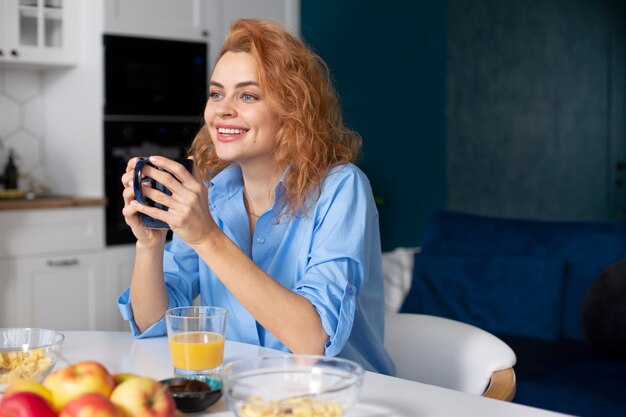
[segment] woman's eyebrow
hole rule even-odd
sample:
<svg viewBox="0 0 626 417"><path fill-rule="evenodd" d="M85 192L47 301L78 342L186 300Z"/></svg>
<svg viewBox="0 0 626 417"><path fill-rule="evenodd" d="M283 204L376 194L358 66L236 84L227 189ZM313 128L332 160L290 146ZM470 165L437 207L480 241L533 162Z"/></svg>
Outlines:
<svg viewBox="0 0 626 417"><path fill-rule="evenodd" d="M249 86L257 86L258 88L258 83L255 81L244 81L236 84L235 83L235 88L241 88ZM224 88L224 86L220 83L216 81L210 81L210 85L213 86L220 88Z"/></svg>

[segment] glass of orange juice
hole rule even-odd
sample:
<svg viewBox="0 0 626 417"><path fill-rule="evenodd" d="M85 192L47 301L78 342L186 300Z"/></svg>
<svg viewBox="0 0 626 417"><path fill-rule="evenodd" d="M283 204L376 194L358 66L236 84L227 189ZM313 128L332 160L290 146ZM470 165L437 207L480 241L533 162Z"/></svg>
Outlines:
<svg viewBox="0 0 626 417"><path fill-rule="evenodd" d="M209 306L188 306L169 309L166 313L167 332L171 358L175 376L211 375L219 373L223 361L224 351L224 338L227 316L227 312L224 308Z"/></svg>

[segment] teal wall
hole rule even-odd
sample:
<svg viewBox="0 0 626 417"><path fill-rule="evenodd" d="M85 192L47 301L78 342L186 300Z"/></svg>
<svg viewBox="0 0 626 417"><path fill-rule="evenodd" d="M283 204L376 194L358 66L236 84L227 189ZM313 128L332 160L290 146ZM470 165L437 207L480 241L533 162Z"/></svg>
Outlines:
<svg viewBox="0 0 626 417"><path fill-rule="evenodd" d="M301 30L303 38L328 64L341 98L344 117L348 125L362 135L364 146L363 157L358 164L369 177L376 196L384 200L379 210L383 251L402 246L417 246L424 226L433 209L446 207L445 155L446 35L445 21L446 15L445 2L433 0L427 1L372 0L368 1L301 0Z"/></svg>
<svg viewBox="0 0 626 417"><path fill-rule="evenodd" d="M531 0L520 2L496 0L448 0L447 95L447 205L450 209L482 214L554 220L626 220L626 195L623 184L624 170L617 170L618 161L625 161L624 84L626 49L624 0Z"/></svg>

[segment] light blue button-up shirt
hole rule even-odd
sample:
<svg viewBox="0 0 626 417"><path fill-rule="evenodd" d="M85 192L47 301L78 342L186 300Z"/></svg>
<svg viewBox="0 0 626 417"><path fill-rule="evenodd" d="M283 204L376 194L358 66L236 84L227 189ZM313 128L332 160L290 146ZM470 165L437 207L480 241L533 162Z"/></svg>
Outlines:
<svg viewBox="0 0 626 417"><path fill-rule="evenodd" d="M348 164L332 169L323 182L320 197L306 215L291 217L281 215L283 188L282 181L276 186L274 204L257 219L253 237L250 233L248 219L243 202L243 181L239 165L233 164L213 178L209 190L209 201L211 213L218 226L236 244L262 269L285 287L308 299L317 310L324 328L329 337L325 347L325 355L343 357L360 363L367 370L394 375L394 366L383 345L384 302L381 253L377 211L368 179L354 164ZM169 308L190 305L199 294L203 305L221 306L228 310L227 339L259 345L285 351L289 349L256 321L191 248L175 236L166 246L164 257L164 273L169 299ZM138 337L160 336L166 333L164 318L141 333L134 322L128 288L118 300L121 313L130 323L133 334Z"/></svg>

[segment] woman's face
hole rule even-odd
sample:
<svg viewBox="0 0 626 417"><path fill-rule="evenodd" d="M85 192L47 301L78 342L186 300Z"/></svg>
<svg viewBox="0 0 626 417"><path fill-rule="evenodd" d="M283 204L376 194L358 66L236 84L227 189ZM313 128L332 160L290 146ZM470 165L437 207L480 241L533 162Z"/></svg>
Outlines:
<svg viewBox="0 0 626 417"><path fill-rule="evenodd" d="M209 97L205 110L205 121L218 157L223 160L238 162L241 166L267 164L268 169L273 167L274 161L273 155L278 127L278 117L269 107L264 93L258 85L257 66L251 54L243 52L227 52L218 60L210 81Z"/></svg>

